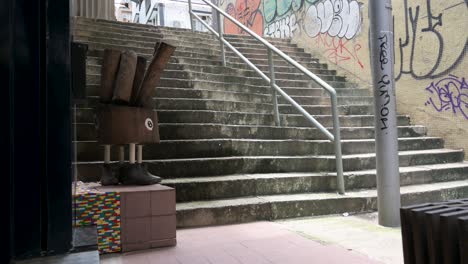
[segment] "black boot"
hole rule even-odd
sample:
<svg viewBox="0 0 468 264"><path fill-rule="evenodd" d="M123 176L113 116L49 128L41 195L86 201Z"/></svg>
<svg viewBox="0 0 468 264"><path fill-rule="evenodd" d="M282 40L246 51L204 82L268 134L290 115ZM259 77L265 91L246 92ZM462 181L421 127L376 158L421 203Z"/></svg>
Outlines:
<svg viewBox="0 0 468 264"><path fill-rule="evenodd" d="M103 186L114 185L118 185L119 183L119 181L114 172L110 164L103 164L101 168L101 179L100 179L102 187Z"/></svg>
<svg viewBox="0 0 468 264"><path fill-rule="evenodd" d="M138 163L132 164L128 163L120 167L119 178L120 182L124 185L147 185L156 184L161 182L161 178L153 175L149 173L145 167Z"/></svg>

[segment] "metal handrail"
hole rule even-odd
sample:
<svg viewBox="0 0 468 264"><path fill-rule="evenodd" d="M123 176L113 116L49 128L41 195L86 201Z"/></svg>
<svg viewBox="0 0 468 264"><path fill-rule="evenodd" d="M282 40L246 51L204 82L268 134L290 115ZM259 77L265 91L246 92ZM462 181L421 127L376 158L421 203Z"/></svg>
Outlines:
<svg viewBox="0 0 468 264"><path fill-rule="evenodd" d="M213 8L216 12L218 24L218 32L205 22L196 14L192 10L192 5L191 0L188 1L191 29L194 31L192 16L198 20L211 32L219 39L220 43L223 66L226 66L224 44L229 48L247 64L251 68L260 75L260 77L269 83L272 89L272 95L274 108L275 124L279 126L280 122L277 98L277 92L285 99L321 132L325 134L328 139L334 143L336 160L337 180L337 189L340 194L345 194L341 145L339 118L336 90L327 83L271 44L267 41L249 29L225 12L212 3L206 0L201 0ZM331 133L302 107L275 83L275 77L273 59L273 52L278 55L317 83L328 92L330 96L333 120L333 134ZM267 47L268 51L268 57L270 77L265 74L223 37L223 31L222 22L220 14L221 14L257 40Z"/></svg>

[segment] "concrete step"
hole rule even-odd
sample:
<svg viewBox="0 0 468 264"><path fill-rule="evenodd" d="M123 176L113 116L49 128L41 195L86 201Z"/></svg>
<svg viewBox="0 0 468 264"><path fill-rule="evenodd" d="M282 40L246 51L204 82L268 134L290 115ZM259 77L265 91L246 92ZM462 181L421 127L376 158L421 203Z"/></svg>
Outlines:
<svg viewBox="0 0 468 264"><path fill-rule="evenodd" d="M274 121L273 114L269 113L230 112L220 111L196 110L158 110L158 118L160 123L201 123L220 124L243 125L249 125L254 126L259 125L274 126ZM370 126L374 125L374 119L373 115L347 115L345 116L340 116L340 125L344 127L357 127ZM280 115L281 126L288 127L311 127L310 122L300 114L289 114L287 115ZM77 122L82 123L90 123L94 122L95 109L91 108L77 108ZM333 127L332 116L328 115L315 115L314 118L326 127ZM400 126L406 126L410 125L410 120L408 116L397 116L397 124Z"/></svg>
<svg viewBox="0 0 468 264"><path fill-rule="evenodd" d="M228 89L213 87L208 89L190 88L159 87L155 89L155 95L160 98L199 98L197 99L206 98L206 99L223 98L228 94L243 96L252 96L256 95L271 96L271 90L269 87L255 86L239 86L237 87ZM324 102L329 103L329 98L328 94L323 88L283 88L284 91L292 97L299 97L303 96L308 97L323 97ZM364 97L369 97L369 90L356 88L351 89L347 88L337 88L336 90L338 97L342 97L346 96L353 97L359 96ZM98 84L87 85L87 96L98 96L100 87Z"/></svg>
<svg viewBox="0 0 468 264"><path fill-rule="evenodd" d="M225 74L216 74L185 70L181 71L177 70L168 70L163 72L162 78L167 79L201 81L224 82L234 83L239 84L256 85L269 86L269 83L267 82L258 75L251 77L233 73ZM282 79L278 76L276 79L276 83L281 86L291 86L310 87L316 83L311 78L307 78L303 75L304 78L289 78L289 76L284 76L287 78ZM316 75L328 83L334 83L342 85L341 87L347 87L343 84L346 83L346 78L341 76L320 74ZM87 72L87 83L99 83L100 78L100 73L95 73ZM318 84L314 87L319 87Z"/></svg>
<svg viewBox="0 0 468 264"><path fill-rule="evenodd" d="M154 98L155 109L162 110L201 110L218 111L239 112L262 113L267 113L271 114L273 110L273 104L269 103L258 103L238 101L213 100L209 99L178 98ZM340 115L372 115L374 110L372 105L366 104L364 105L339 105L338 110ZM331 115L332 112L330 104L325 104L323 105L302 105L303 109L312 115ZM97 107L99 99L96 97L89 96L85 102L81 102L77 104L77 108L93 108ZM292 106L288 104L279 104L278 106L280 114L299 114L299 112Z"/></svg>
<svg viewBox="0 0 468 264"><path fill-rule="evenodd" d="M170 78L161 78L160 86L165 87L186 88L190 88L190 87L203 89L204 88L221 87L225 88L229 90L231 87L244 86L262 86L267 87L270 85L266 81L257 79L249 79L245 78L245 83L240 80L230 79L227 77L225 81L207 80L189 80ZM284 79L278 79L274 82L282 88L286 87L291 88L316 88L321 87L313 81L296 80ZM327 83L333 87L340 88L358 88L354 85L345 81L328 81ZM93 76L89 75L89 77L93 77L96 79L90 79L90 84L98 83L96 82L100 79L96 76Z"/></svg>
<svg viewBox="0 0 468 264"><path fill-rule="evenodd" d="M336 191L336 173L274 173L270 174L244 174L209 177L190 178L164 179L162 183L176 188L177 192L177 202L181 203L195 201L203 201L267 195L278 195L304 193L331 192ZM468 162L453 163L417 166L400 167L400 182L401 186L467 180L468 178ZM376 170L367 170L356 172L344 172L345 188L348 192L355 190L376 188Z"/></svg>
<svg viewBox="0 0 468 264"><path fill-rule="evenodd" d="M182 78L161 77L159 84L160 87L187 88L197 88L202 89L223 88L229 91L231 87L246 86L252 86L256 87L261 86L265 88L269 87L269 83L262 79L255 78L237 77L226 76L223 80L206 80L188 79L190 78L183 79L184 75ZM277 79L275 83L280 87L297 88L316 88L320 87L319 85L314 83L314 81L299 80L281 79ZM86 81L88 85L98 85L100 82L100 74L86 74ZM334 87L341 88L355 88L353 85L345 81L328 81L328 83Z"/></svg>
<svg viewBox="0 0 468 264"><path fill-rule="evenodd" d="M221 74L228 73L232 74L236 73L240 76L255 77L259 77L258 73L249 68L244 68L244 69L232 67L222 67L220 61L200 60L187 57L180 57L176 58L173 58L168 64L165 70L184 70L198 72L203 72L217 74ZM309 80L311 78L305 77L305 75L297 69L289 66L275 66L275 74L279 79L286 78L292 78ZM87 67L90 73L99 73L102 60L101 58L104 52L95 50L88 52L87 63ZM336 70L327 70L324 64L311 64L308 69L319 75L336 75ZM269 70L268 65L255 65L266 74L269 75ZM179 60L184 60L184 64L180 64ZM101 57L99 57L90 56L93 54ZM145 57L151 59L150 55ZM206 63L202 65L199 63L201 62Z"/></svg>
<svg viewBox="0 0 468 264"><path fill-rule="evenodd" d="M221 49L218 41L213 41L209 42L202 46L195 46L193 41L182 41L179 39L173 39L160 35L156 35L153 37L128 37L127 35L118 33L87 30L88 31L77 31L74 36L74 40L80 42L103 43L111 43L129 47L154 48L155 42L163 41L176 46L177 50L188 51L196 51L200 53L219 55ZM244 54L257 54L266 57L268 56L267 49L263 46L256 46L252 47L249 45L245 45L242 43L234 43L233 46ZM304 49L285 45L278 48L289 56L303 56L311 58L310 54L304 52ZM229 48L225 48L225 51L233 53ZM280 55L274 54L275 57Z"/></svg>
<svg viewBox="0 0 468 264"><path fill-rule="evenodd" d="M166 89L167 93L156 94L155 101L168 99L180 99L184 100L188 99L203 100L214 100L230 102L249 102L253 104L272 104L272 96L268 94L264 94L242 93L234 92L216 91L192 89L192 92L189 92L189 89ZM291 96L299 105L330 105L330 99L325 96L309 96L299 95L297 96ZM371 105L373 101L373 97L365 96L338 96L338 105ZM288 105L289 101L278 95L278 103ZM89 96L96 96L99 91L89 91ZM177 93L172 91L173 90L181 90ZM96 100L92 97L90 101ZM92 87L98 87L97 85Z"/></svg>
<svg viewBox="0 0 468 264"><path fill-rule="evenodd" d="M105 32L124 34L128 37L136 36L153 37L162 37L169 39L187 41L197 41L197 43L214 43L219 42L213 34L199 33L169 32L156 28L140 29L131 26L123 27L116 27L112 25L100 24L76 23L73 28L73 34L80 35L81 32L86 31L90 31L90 26L94 36L110 36ZM233 44L242 45L259 44L256 40L245 38L237 38L227 37L226 39ZM276 46L283 46L287 45L291 47L295 47L295 45L284 39L268 39L267 41Z"/></svg>
<svg viewBox="0 0 468 264"><path fill-rule="evenodd" d="M210 73L193 71L185 70L184 72L186 73L188 78L196 80L202 80L223 81L227 80L229 81L238 82L243 79L248 81L253 80L264 81L258 74L251 76L240 75L235 72L219 74L214 74ZM332 75L318 74L316 75L325 81L330 81L345 82L347 77L342 76ZM308 83L311 79L304 75L300 75L298 76L284 76L287 78L286 80L295 80L303 82ZM181 71L165 71L163 76L170 78L181 78ZM285 80L279 76L275 76L277 80Z"/></svg>
<svg viewBox="0 0 468 264"><path fill-rule="evenodd" d="M112 21L107 21L88 19L88 20L80 18L75 19L73 24L74 28L80 28L82 25L85 29L90 26L99 27L105 27L112 28L116 30L123 29L131 30L137 32L154 31L164 33L165 35L186 36L200 36L206 38L215 38L213 34L209 32L193 32L189 29L175 28L155 26L149 25L145 25L133 23L120 23ZM224 37L230 40L242 40L249 41L253 43L257 42L253 37L244 35L235 35L225 34ZM268 42L275 43L284 43L288 44L292 42L288 39L275 38L265 37Z"/></svg>
<svg viewBox="0 0 468 264"><path fill-rule="evenodd" d="M188 64L195 64L205 66L221 66L221 60L220 56L208 56L192 53L180 52L176 51L169 62L173 63ZM112 46L101 44L92 44L88 52L88 56L97 57L102 57L104 48L124 49L124 46ZM328 65L315 62L313 59L306 62L302 62L299 60L303 66L314 72L316 69L321 70L326 70ZM279 67L279 72L284 72L285 70L288 72L300 72L283 60L275 60L275 69ZM268 64L267 60L262 60L252 59L251 62L255 64L260 70L266 69L265 73L268 69ZM234 63L229 62L230 67L252 70L244 63L236 62L236 58L232 58ZM138 53L142 51L137 51L137 54L151 60L152 56L152 50L146 48L143 53ZM228 61L232 61L230 57Z"/></svg>
<svg viewBox="0 0 468 264"><path fill-rule="evenodd" d="M241 156L177 159L145 160L149 171L164 178L173 178L241 174L264 173L295 172L331 172L335 171L335 155L330 155L282 156L276 155L274 156ZM399 152L399 165L402 167L431 164L462 162L464 158L463 150L439 149L432 150L403 151ZM355 171L375 169L375 153L343 155L343 171ZM77 165L79 173L83 175L100 175L100 166L102 162L78 162Z"/></svg>
<svg viewBox="0 0 468 264"><path fill-rule="evenodd" d="M87 29L83 30L75 30L73 33L76 39L79 39L85 41L91 41L87 38L104 38L128 41L134 41L146 43L152 43L153 46L155 42L162 41L180 47L198 49L200 45L204 48L211 48L219 51L220 49L219 41L211 38L199 38L195 37L191 38L185 38L176 36L164 35L156 33L144 33L140 35L136 35L128 31L119 31L92 29ZM230 41L231 45L240 50L248 53L254 50L260 50L266 54L265 47L263 44L257 43L248 43L234 40ZM303 49L291 44L274 43L275 47L286 53L289 52L303 52ZM200 44L194 47L194 43ZM227 46L224 50L230 50Z"/></svg>
<svg viewBox="0 0 468 264"><path fill-rule="evenodd" d="M133 50L139 55L148 57L152 56L154 49L153 47L138 47L121 45L110 41L109 43L82 41L81 42L88 45L88 50L102 50L110 48L121 50ZM211 51L206 54L196 50L195 51L188 49L176 49L173 55L176 58L182 57L196 59L200 59L200 61L205 61L212 62L221 60L220 53L217 51ZM268 65L268 58L260 54L244 54L253 64ZM318 64L318 60L305 55L293 55L292 58L301 64L305 65L314 64ZM243 62L238 56L231 52L226 52L226 59L228 63L238 63ZM273 60L275 65L282 66L289 66L288 62L281 58L275 57Z"/></svg>
<svg viewBox="0 0 468 264"><path fill-rule="evenodd" d="M344 195L340 195L332 193L310 193L291 195L267 195L210 201L201 201L182 203L177 203L177 225L179 228L240 223L253 221L270 220L289 218L335 214L341 214L347 212L355 213L373 211L377 209L377 194L375 190L367 190L351 191ZM468 196L468 180L415 185L401 187L401 197L402 205L409 205L427 202L433 202L464 198Z"/></svg>
<svg viewBox="0 0 468 264"><path fill-rule="evenodd" d="M162 140L193 139L210 139L221 138L244 139L307 139L312 140L327 139L323 133L316 129L311 127L286 127L264 126L233 125L221 124L178 123L159 123L159 129ZM370 127L341 127L341 133L342 139L369 139L374 138L374 126ZM97 138L94 123L77 123L77 141L83 141L96 140ZM426 128L422 126L398 126L398 137L418 137L426 135ZM327 129L332 132L332 127Z"/></svg>
<svg viewBox="0 0 468 264"><path fill-rule="evenodd" d="M182 65L177 63L169 63L166 67L163 74L166 77L177 73L182 74L185 72L189 73L191 72L199 74L203 73L207 74L224 75L231 75L240 76L261 78L256 72L252 70L240 69L228 67L223 67L208 65L202 66L195 64L186 64ZM282 68L280 68L275 70L275 77L279 79L287 79L310 80L310 78L304 74L299 72L288 72L290 71L281 72ZM87 65L87 74L100 74L101 70L101 64L102 60L95 58L96 57L90 58L88 56ZM323 76L330 75L336 76L336 71L332 70L314 69L314 73L319 76ZM266 71L265 74L269 74Z"/></svg>
<svg viewBox="0 0 468 264"><path fill-rule="evenodd" d="M151 42L142 42L131 39L127 40L114 38L98 37L76 36L75 41L88 44L88 48L93 49L103 49L107 47L121 49L131 49L138 53L151 55L154 49L155 41L162 41L163 39L156 39ZM199 54L198 57L216 56L219 57L221 53L219 47L213 46L195 47L192 42L187 42L183 43L177 40L164 39L165 40L164 41L177 47L176 50L175 55L187 56L187 53ZM282 51L295 60L305 62L318 62L318 59L312 57L310 54L292 49L288 49L281 47L281 49L286 49ZM245 47L241 47L237 49L245 56L250 59L266 59L268 58L266 50L262 49L254 49ZM229 49L226 49L226 57L238 57L235 53ZM279 62L283 60L280 56L275 54L273 60Z"/></svg>
<svg viewBox="0 0 468 264"><path fill-rule="evenodd" d="M304 155L334 155L334 144L327 140L297 140L293 139L279 140L235 139L194 139L190 140L163 140L160 144L148 145L144 147L143 157L147 159L167 159L186 158L209 157L250 156L270 156L277 155L281 156ZM417 137L413 138L399 138L399 150L403 151L433 149L438 149L443 148L444 144L443 140L439 138L427 137ZM103 157L103 147L96 141L80 141L75 143L77 144L77 157L78 161L102 161ZM344 155L370 153L375 151L375 139L362 139L360 140L343 140L342 145L342 151ZM118 148L113 147L111 157L115 160L118 156Z"/></svg>

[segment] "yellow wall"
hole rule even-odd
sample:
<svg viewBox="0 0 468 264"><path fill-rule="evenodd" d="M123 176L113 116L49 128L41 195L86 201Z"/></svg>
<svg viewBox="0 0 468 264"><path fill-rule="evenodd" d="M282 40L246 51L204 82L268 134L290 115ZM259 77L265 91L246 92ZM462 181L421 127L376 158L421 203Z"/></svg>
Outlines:
<svg viewBox="0 0 468 264"><path fill-rule="evenodd" d="M428 126L430 136L444 137L447 147L468 149L468 82L463 78L468 78L468 60L466 56L468 33L468 7L464 0L392 0L395 25L395 67L398 114L410 114L413 124ZM330 68L338 70L339 74L347 76L348 80L358 83L363 87L371 87L368 34L369 25L367 0L358 1L349 0L220 0L218 4L248 27L260 34L273 37L292 38L293 42L324 61L328 62ZM225 23L226 33L238 33L231 24Z"/></svg>

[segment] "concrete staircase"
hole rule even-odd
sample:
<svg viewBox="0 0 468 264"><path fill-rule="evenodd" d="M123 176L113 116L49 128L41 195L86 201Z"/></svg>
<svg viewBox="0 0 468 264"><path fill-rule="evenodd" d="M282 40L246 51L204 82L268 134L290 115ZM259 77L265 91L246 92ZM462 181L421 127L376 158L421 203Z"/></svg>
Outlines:
<svg viewBox="0 0 468 264"><path fill-rule="evenodd" d="M150 58L155 41L164 40L178 47L163 76L160 87L156 88L156 105L160 122L161 144L144 147L144 156L152 172L165 178L164 184L175 186L177 193L177 219L179 227L225 224L250 221L376 210L376 183L372 97L368 89L351 83L286 39L267 39L273 44L335 87L339 96L342 132L345 178L347 194L342 196L335 193L336 178L333 146L318 130L310 127L306 120L280 98L281 127L275 127L269 86L231 52L227 52L228 67L221 67L218 40L206 33L193 33L188 30L76 18L73 30L74 40L88 44L87 73L88 101L77 106L78 165L81 181L99 181L99 166L102 160L103 148L97 144L93 123L93 108L98 101L97 92L99 85L102 50L108 47L133 50ZM399 115L398 120L402 203L408 204L468 197L468 162L464 162L464 151L445 149L443 139L426 136L426 127L410 124L410 117ZM276 57L276 76L279 85L326 127L332 127L329 99L325 92L285 62ZM225 37L264 71L268 71L266 50L250 37L229 35Z"/></svg>

